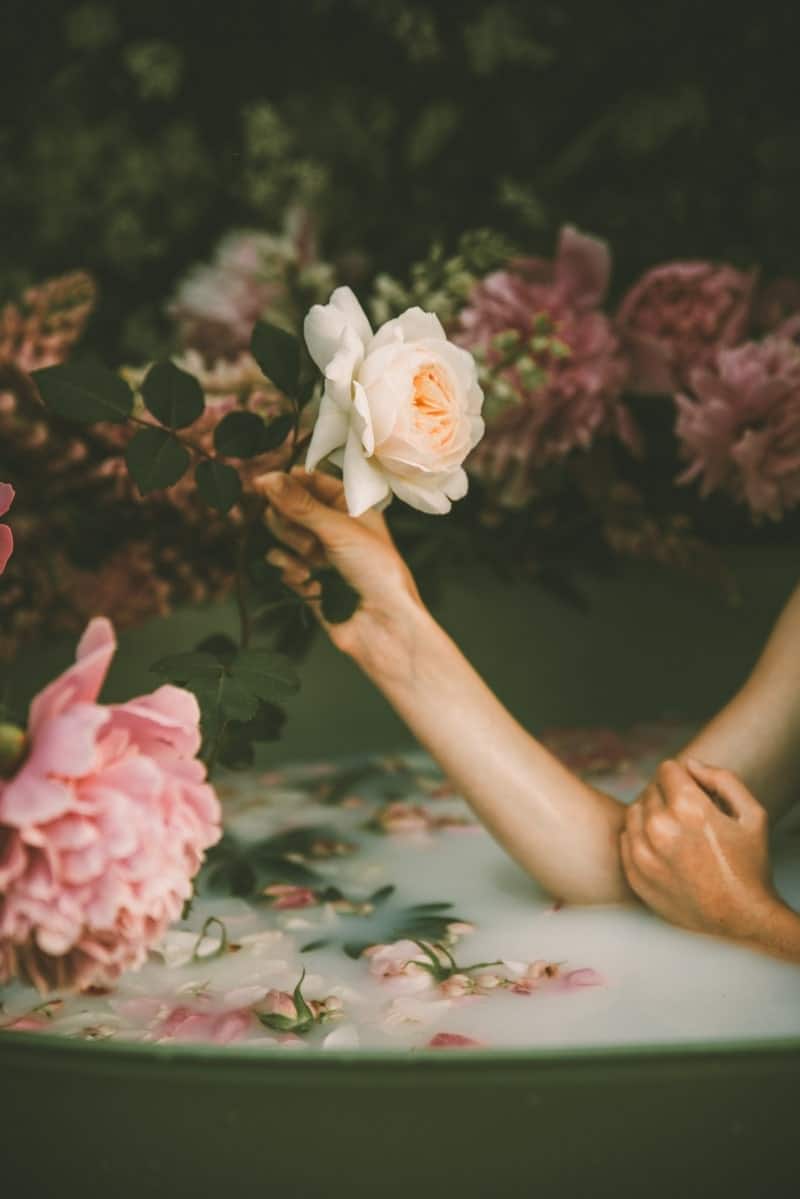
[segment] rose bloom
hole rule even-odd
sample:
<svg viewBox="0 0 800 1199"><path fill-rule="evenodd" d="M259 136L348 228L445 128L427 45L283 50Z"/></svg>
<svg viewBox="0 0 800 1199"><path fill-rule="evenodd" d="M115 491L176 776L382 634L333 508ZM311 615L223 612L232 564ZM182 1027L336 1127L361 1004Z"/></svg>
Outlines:
<svg viewBox="0 0 800 1199"><path fill-rule="evenodd" d="M540 470L577 450L587 450L599 434L613 433L635 450L639 439L629 411L620 401L628 370L618 338L608 318L599 310L609 283L611 261L607 244L566 225L560 232L555 260L520 258L510 261L508 268L490 273L473 290L453 338L461 345L482 350L488 367L499 372L499 383L510 396L499 413L489 421L486 436L467 464L470 474L492 485L497 502L508 508L523 507L535 493ZM537 338L537 321L543 319L568 352L559 358L547 352L543 361L533 347ZM520 352L511 364L503 366L503 352L494 339L503 334L516 335ZM535 365L540 369L529 377L525 371Z"/></svg>
<svg viewBox="0 0 800 1199"><path fill-rule="evenodd" d="M370 974L385 983L391 983L395 990L416 992L429 989L434 985L431 973L421 964L429 960L416 943L410 940L404 939L393 943L373 945L364 950L363 956L368 957Z"/></svg>
<svg viewBox="0 0 800 1199"><path fill-rule="evenodd" d="M325 386L305 465L311 471L325 457L341 467L348 510L355 517L375 506L384 506L395 495L422 512L442 514L467 493L468 482L462 463L485 431L481 414L483 399L474 361L469 352L449 342L437 317L416 307L385 323L375 335L354 293L347 287L336 288L328 305L313 305L305 320L304 333L310 354L325 376Z"/></svg>
<svg viewBox="0 0 800 1199"><path fill-rule="evenodd" d="M79 644L76 663L46 687L31 703L27 756L12 778L0 782L0 983L19 973L40 989L81 989L114 981L123 970L139 967L171 922L179 917L206 849L219 839L221 814L216 794L205 781L205 767L195 757L200 747L199 708L193 694L166 684L151 694L121 704L102 706L96 702L116 646L110 622L97 618L90 623Z"/></svg>
<svg viewBox="0 0 800 1199"><path fill-rule="evenodd" d="M618 311L617 322L630 356L632 389L644 394L671 394L686 384L689 371L695 366L707 363L718 349L737 345L744 337L750 320L755 274L741 272L728 265L715 265L709 261L667 263L647 271L625 296Z"/></svg>
<svg viewBox="0 0 800 1199"><path fill-rule="evenodd" d="M754 517L780 520L784 512L800 505L800 347L791 339L791 322L786 324L786 335L778 334L728 350L721 350L709 366L695 369L691 375L691 394L678 394L676 430L682 453L691 463L678 481L685 483L699 478L701 496L721 489L748 505Z"/></svg>

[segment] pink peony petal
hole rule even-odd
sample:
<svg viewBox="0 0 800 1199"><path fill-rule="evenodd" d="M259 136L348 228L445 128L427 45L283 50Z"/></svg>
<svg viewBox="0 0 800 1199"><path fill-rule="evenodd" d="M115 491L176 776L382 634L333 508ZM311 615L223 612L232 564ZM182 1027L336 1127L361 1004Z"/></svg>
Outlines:
<svg viewBox="0 0 800 1199"><path fill-rule="evenodd" d="M4 572L8 562L13 552L14 546L14 539L12 531L7 524L0 524L0 575Z"/></svg>
<svg viewBox="0 0 800 1199"><path fill-rule="evenodd" d="M37 695L30 706L29 731L34 736L44 720L56 715L74 703L82 701L92 703L96 700L106 676L116 645L113 629L109 621L104 618L95 618L89 624L78 646L75 664L69 668Z"/></svg>

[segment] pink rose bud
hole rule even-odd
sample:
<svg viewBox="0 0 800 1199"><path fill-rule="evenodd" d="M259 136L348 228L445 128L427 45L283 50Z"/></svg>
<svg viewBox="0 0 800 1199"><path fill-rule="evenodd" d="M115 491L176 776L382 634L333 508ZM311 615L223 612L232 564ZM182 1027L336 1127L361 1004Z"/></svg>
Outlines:
<svg viewBox="0 0 800 1199"><path fill-rule="evenodd" d="M474 988L473 982L467 975L458 973L452 975L440 984L440 992L448 998L457 998L472 992Z"/></svg>

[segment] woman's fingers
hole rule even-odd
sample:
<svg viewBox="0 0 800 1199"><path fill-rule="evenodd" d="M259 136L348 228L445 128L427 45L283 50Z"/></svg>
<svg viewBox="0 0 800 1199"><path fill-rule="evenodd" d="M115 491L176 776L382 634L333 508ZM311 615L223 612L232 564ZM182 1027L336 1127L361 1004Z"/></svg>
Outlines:
<svg viewBox="0 0 800 1199"><path fill-rule="evenodd" d="M300 526L290 523L270 506L265 514L265 522L276 538L301 558L305 559L308 563L314 566L322 566L326 560L325 552L317 537Z"/></svg>
<svg viewBox="0 0 800 1199"><path fill-rule="evenodd" d="M279 569L284 583L291 588L304 599L308 601L318 599L320 592L319 583L312 577L310 569L305 562L284 550L274 549L267 553L266 560Z"/></svg>
<svg viewBox="0 0 800 1199"><path fill-rule="evenodd" d="M742 821L760 824L766 823L766 811L741 780L729 770L705 764L693 758L688 758L685 763L687 771L696 782L710 795L716 806L726 814Z"/></svg>
<svg viewBox="0 0 800 1199"><path fill-rule="evenodd" d="M348 539L352 536L354 523L349 516L319 500L299 479L281 472L270 472L255 479L254 485L289 524L300 526L314 534L326 549L341 539Z"/></svg>
<svg viewBox="0 0 800 1199"><path fill-rule="evenodd" d="M319 471L308 472L300 466L292 467L290 474L307 487L316 498L344 513L347 512L346 499L342 482L337 478ZM382 514L375 510L369 510L358 519L359 523L378 533L387 541L392 540Z"/></svg>

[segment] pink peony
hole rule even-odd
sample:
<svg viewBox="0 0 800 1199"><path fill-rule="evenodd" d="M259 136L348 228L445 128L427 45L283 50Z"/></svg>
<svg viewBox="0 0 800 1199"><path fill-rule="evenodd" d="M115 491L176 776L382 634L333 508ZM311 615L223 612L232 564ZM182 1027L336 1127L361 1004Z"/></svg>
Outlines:
<svg viewBox="0 0 800 1199"><path fill-rule="evenodd" d="M3 574L14 547L13 533L7 524L0 523L0 574ZM14 488L9 483L0 483L0 517L5 515L9 510L15 496Z"/></svg>
<svg viewBox="0 0 800 1199"><path fill-rule="evenodd" d="M606 294L610 273L610 254L605 243L567 226L561 229L555 261L524 257L511 262L508 269L493 272L474 288L453 339L467 348L484 350L490 368L502 363L502 353L492 339L511 330L522 350L531 345L528 365L520 356L500 373L513 398L494 419L488 417L486 434L466 464L472 475L499 486L498 498L505 506L521 506L534 494L538 472L549 463L560 461L575 449L586 450L599 434L614 433L633 449L637 444L636 429L620 398L628 374L618 338L608 318L598 309ZM560 358L549 354L541 363L533 346L537 335L537 319L545 319L568 353ZM531 364L544 370L543 377L524 374Z"/></svg>
<svg viewBox="0 0 800 1199"><path fill-rule="evenodd" d="M789 277L782 277L773 280L758 291L754 303L754 323L763 332L776 332L788 320L800 314L800 279Z"/></svg>
<svg viewBox="0 0 800 1199"><path fill-rule="evenodd" d="M800 349L789 335L778 334L728 350L721 350L710 364L692 371L690 381L692 394L678 394L676 430L684 457L690 460L689 468L679 478L680 483L700 479L701 496L721 489L747 505L756 519L766 516L777 521L787 511L800 503Z"/></svg>
<svg viewBox="0 0 800 1199"><path fill-rule="evenodd" d="M79 644L76 663L46 687L31 703L27 757L12 777L0 783L0 982L20 973L43 991L56 988L78 989L115 980L123 970L139 967L172 920L178 918L206 849L220 838L220 807L214 791L205 781L205 767L195 759L200 744L198 703L189 692L169 685L123 704L103 706L96 702L116 645L109 621L98 618L89 624Z"/></svg>
<svg viewBox="0 0 800 1199"><path fill-rule="evenodd" d="M670 394L685 386L689 371L695 366L707 363L718 349L737 345L744 338L750 319L756 273L743 273L730 266L700 261L666 263L650 270L628 291L619 308L617 322L630 356L632 388L644 394Z"/></svg>

